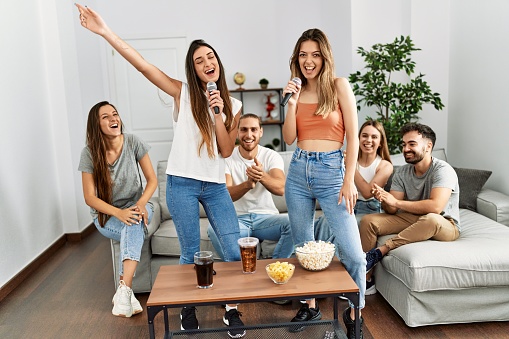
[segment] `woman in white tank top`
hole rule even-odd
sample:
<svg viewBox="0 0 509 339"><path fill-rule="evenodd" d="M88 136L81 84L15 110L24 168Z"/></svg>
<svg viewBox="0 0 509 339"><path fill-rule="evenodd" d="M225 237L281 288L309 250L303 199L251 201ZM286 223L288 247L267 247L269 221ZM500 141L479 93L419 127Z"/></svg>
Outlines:
<svg viewBox="0 0 509 339"><path fill-rule="evenodd" d="M391 162L384 129L380 122L372 120L368 120L360 127L359 138L359 149L357 167L354 178L359 194L354 210L358 224L363 215L371 213L381 213L381 203L373 197L372 190L373 184L375 183L382 187L386 184L393 171L393 166Z"/></svg>

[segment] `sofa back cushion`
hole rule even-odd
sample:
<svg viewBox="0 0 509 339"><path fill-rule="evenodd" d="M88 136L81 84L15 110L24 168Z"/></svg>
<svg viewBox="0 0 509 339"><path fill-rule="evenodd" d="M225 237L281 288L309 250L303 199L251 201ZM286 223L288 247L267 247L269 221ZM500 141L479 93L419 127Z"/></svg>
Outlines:
<svg viewBox="0 0 509 339"><path fill-rule="evenodd" d="M159 202L161 210L161 221L169 220L171 216L166 203L166 187L167 177L166 172L167 164L167 160L159 161L157 167L158 191ZM200 205L200 217L205 218L206 214L201 204Z"/></svg>

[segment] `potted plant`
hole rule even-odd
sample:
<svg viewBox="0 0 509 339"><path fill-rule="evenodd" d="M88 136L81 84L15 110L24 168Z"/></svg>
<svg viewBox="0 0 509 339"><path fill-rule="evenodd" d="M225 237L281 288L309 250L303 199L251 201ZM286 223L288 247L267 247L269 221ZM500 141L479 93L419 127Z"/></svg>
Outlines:
<svg viewBox="0 0 509 339"><path fill-rule="evenodd" d="M380 121L384 127L390 152L394 154L401 152L400 128L408 122L414 122L419 119L418 114L422 109L423 104L430 103L438 110L444 109L439 93L434 93L424 79L422 74L412 77L415 67L415 62L411 60L411 52L421 50L415 47L410 36L402 36L391 43L383 44L374 44L369 52L360 46L356 52L363 57L366 65L364 74L358 71L349 75L349 80L353 86L353 91L357 98L357 110L361 109L360 105L363 101L365 106L375 106L377 116L376 120ZM405 72L410 79L404 83L394 82L393 77L395 72Z"/></svg>
<svg viewBox="0 0 509 339"><path fill-rule="evenodd" d="M267 79L263 78L259 80L259 83L262 89L266 89L268 87L269 81Z"/></svg>

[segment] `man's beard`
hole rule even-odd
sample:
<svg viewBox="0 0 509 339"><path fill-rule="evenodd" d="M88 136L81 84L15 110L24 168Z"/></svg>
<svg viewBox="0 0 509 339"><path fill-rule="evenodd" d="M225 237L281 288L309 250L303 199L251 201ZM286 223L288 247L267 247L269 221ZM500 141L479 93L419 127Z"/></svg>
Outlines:
<svg viewBox="0 0 509 339"><path fill-rule="evenodd" d="M405 158L406 163L413 164L415 164L414 165L418 163L422 160L424 159L425 153L423 149L423 152L419 153L413 152L414 151L409 152L405 152L404 155L408 154L412 154L415 156L411 159L407 159L406 155Z"/></svg>

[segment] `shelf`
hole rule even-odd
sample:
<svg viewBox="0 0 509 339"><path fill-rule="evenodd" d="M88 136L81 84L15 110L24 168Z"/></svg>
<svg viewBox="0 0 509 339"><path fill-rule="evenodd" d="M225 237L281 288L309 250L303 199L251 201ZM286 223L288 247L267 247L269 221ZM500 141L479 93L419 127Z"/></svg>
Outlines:
<svg viewBox="0 0 509 339"><path fill-rule="evenodd" d="M280 105L283 97L283 88L267 88L265 89L258 88L254 89L240 89L230 90L230 94L240 100L243 104L241 114L248 113L253 113L261 117L264 128L264 134L259 143L263 146L268 144L272 145L272 141L275 137L279 138L280 142L276 150L282 151L286 151L286 145L283 140L282 129L284 122L285 112L285 108ZM272 92L277 98L277 102L271 102L273 109L269 111L267 107L267 95ZM276 119L267 118L268 112L274 113L277 112Z"/></svg>

